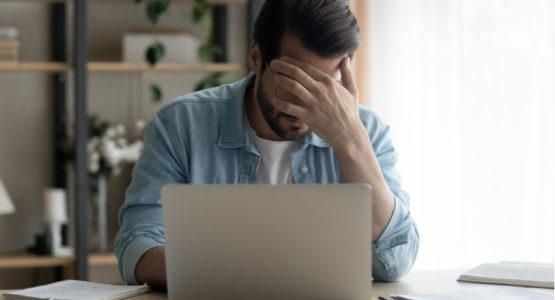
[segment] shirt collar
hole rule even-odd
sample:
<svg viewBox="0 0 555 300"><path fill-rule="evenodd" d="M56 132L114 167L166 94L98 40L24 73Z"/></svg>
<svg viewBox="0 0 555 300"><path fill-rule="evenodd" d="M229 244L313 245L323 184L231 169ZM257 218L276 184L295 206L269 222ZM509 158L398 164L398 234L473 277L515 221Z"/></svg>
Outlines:
<svg viewBox="0 0 555 300"><path fill-rule="evenodd" d="M225 148L234 148L243 147L251 145L248 136L248 129L247 116L244 107L244 101L246 92L249 87L253 85L256 77L256 73L251 73L244 78L236 82L231 85L233 99L229 102L227 117L220 128L218 140L218 146ZM330 145L312 131L308 136L304 138L304 144L320 147L330 147Z"/></svg>

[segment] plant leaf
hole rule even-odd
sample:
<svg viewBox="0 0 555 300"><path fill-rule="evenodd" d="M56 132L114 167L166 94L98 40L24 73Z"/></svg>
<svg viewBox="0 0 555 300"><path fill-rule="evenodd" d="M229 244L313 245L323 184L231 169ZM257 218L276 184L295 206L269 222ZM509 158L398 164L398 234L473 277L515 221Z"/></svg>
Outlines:
<svg viewBox="0 0 555 300"><path fill-rule="evenodd" d="M158 103L162 101L163 96L162 89L156 84L152 84L150 85L151 93L151 101L155 103Z"/></svg>
<svg viewBox="0 0 555 300"><path fill-rule="evenodd" d="M151 23L152 24L156 24L158 21L161 15L168 9L170 2L169 0L150 0L147 5L146 8L146 13L148 18Z"/></svg>
<svg viewBox="0 0 555 300"><path fill-rule="evenodd" d="M192 12L193 23L197 23L202 20L205 16L211 12L212 7L208 0L196 0Z"/></svg>
<svg viewBox="0 0 555 300"><path fill-rule="evenodd" d="M214 53L213 48L211 45L207 44L203 44L199 49L199 55L201 62L206 63L212 62L214 57Z"/></svg>
<svg viewBox="0 0 555 300"><path fill-rule="evenodd" d="M147 61L152 67L161 60L162 60L165 55L165 47L162 43L158 42L155 42L148 47L145 53L145 58Z"/></svg>
<svg viewBox="0 0 555 300"><path fill-rule="evenodd" d="M199 51L199 56L202 62L205 63L213 62L216 56L221 56L223 52L223 49L218 45L217 45L213 39L212 39L200 46Z"/></svg>

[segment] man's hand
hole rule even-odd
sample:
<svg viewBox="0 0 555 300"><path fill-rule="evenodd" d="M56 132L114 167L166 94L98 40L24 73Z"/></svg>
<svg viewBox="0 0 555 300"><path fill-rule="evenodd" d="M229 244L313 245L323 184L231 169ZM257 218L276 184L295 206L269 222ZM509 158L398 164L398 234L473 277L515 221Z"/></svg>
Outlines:
<svg viewBox="0 0 555 300"><path fill-rule="evenodd" d="M350 62L347 57L343 59L340 65L341 76L341 84L327 74L306 63L285 57L272 62L270 66L276 73L275 80L278 85L297 97L300 103L293 103L279 99L273 97L273 104L284 113L294 116L305 122L310 128L335 149L340 169L342 183L368 183L372 188L372 240L377 241L389 223L395 207L394 197L385 180L378 160L374 152L369 136L360 119L358 112L358 93L350 66Z"/></svg>
<svg viewBox="0 0 555 300"><path fill-rule="evenodd" d="M341 83L332 77L309 64L287 57L272 61L270 65L275 74L274 79L279 86L288 91L299 99L301 103L294 103L273 97L272 102L278 110L302 120L317 134L335 149L351 146L353 142L366 132L358 115L358 92L351 69L349 57L345 57L340 63Z"/></svg>

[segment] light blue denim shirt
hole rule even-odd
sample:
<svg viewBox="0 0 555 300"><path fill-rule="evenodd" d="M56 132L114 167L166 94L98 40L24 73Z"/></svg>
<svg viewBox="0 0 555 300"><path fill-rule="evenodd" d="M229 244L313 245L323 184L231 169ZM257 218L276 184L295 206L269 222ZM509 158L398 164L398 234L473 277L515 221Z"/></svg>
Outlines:
<svg viewBox="0 0 555 300"><path fill-rule="evenodd" d="M128 284L137 284L135 270L138 261L150 248L165 245L160 194L162 186L172 183L207 184L251 184L256 182L257 169L261 158L249 139L243 101L246 89L254 80L254 73L237 82L181 96L160 110L147 127L144 151L134 168L132 181L127 190L125 202L119 210L118 220L121 227L116 238L116 252L122 277ZM359 115L367 130L384 176L395 197L395 207L393 215L385 230L373 246L373 277L378 280L396 281L410 270L416 257L419 244L419 234L409 211L409 197L401 188L400 178L396 172L397 155L388 136L389 128L369 109L360 106ZM301 148L292 154L291 170L294 183L305 184L313 183L330 184L341 182L339 167L334 150L322 139L313 133L306 137Z"/></svg>

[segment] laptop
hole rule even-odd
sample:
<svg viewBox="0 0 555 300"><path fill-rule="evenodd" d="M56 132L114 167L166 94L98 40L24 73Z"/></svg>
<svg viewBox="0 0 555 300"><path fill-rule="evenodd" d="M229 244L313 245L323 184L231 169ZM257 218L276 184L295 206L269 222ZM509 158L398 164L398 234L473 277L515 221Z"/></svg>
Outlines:
<svg viewBox="0 0 555 300"><path fill-rule="evenodd" d="M371 281L371 192L368 184L346 184L341 185L166 185L162 191L162 201L165 232L166 269L169 299L339 299L343 300L370 299Z"/></svg>

